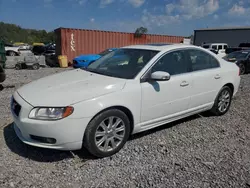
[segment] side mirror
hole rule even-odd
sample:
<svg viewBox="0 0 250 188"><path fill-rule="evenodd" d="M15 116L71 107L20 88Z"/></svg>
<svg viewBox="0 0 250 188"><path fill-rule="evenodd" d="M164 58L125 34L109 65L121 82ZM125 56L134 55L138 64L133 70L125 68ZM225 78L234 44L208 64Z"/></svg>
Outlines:
<svg viewBox="0 0 250 188"><path fill-rule="evenodd" d="M150 77L151 80L160 81L166 81L170 79L170 74L167 72L159 71L155 71L157 72L153 72Z"/></svg>

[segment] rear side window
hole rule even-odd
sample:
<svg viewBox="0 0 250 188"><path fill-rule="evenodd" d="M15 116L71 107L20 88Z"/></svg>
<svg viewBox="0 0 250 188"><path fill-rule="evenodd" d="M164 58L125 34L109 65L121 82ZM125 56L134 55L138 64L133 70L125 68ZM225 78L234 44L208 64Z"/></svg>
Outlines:
<svg viewBox="0 0 250 188"><path fill-rule="evenodd" d="M195 49L191 49L193 50L187 50L188 53L192 63L192 70L195 71L204 70L214 68L216 68L220 66L218 61L211 55L203 51Z"/></svg>
<svg viewBox="0 0 250 188"><path fill-rule="evenodd" d="M222 45L219 45L218 48L220 51L222 49Z"/></svg>
<svg viewBox="0 0 250 188"><path fill-rule="evenodd" d="M208 49L209 47L209 45L203 45L203 48Z"/></svg>

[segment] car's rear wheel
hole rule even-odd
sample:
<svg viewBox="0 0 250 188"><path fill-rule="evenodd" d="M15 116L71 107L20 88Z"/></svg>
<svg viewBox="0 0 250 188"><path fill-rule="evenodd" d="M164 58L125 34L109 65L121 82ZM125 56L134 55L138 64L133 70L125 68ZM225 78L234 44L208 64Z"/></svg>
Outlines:
<svg viewBox="0 0 250 188"><path fill-rule="evenodd" d="M15 69L17 70L21 70L22 68L22 64L19 63L15 65Z"/></svg>
<svg viewBox="0 0 250 188"><path fill-rule="evenodd" d="M223 115L228 111L231 105L232 96L233 94L232 95L232 91L229 86L224 86L220 91L216 99L213 107L211 111L213 114L218 116Z"/></svg>
<svg viewBox="0 0 250 188"><path fill-rule="evenodd" d="M127 140L129 136L130 132L130 121L125 113L117 109L110 109L99 114L90 122L85 131L84 138L84 145L91 154L97 157L107 157L112 155L116 153L123 147Z"/></svg>
<svg viewBox="0 0 250 188"><path fill-rule="evenodd" d="M238 65L240 70L240 75L246 74L244 73L246 72L245 65L243 63L241 63Z"/></svg>

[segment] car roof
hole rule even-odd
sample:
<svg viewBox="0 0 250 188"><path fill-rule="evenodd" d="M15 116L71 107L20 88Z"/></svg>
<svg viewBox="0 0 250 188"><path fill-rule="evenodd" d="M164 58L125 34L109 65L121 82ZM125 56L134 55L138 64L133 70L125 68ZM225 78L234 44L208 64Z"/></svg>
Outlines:
<svg viewBox="0 0 250 188"><path fill-rule="evenodd" d="M157 44L151 44L135 45L125 46L121 48L137 49L153 50L158 51L173 50L171 49L181 48L190 47L201 48L193 45L187 44L181 44L183 43L177 44L159 44L155 43Z"/></svg>
<svg viewBox="0 0 250 188"><path fill-rule="evenodd" d="M201 44L204 45L227 45L227 43L203 43L205 44Z"/></svg>

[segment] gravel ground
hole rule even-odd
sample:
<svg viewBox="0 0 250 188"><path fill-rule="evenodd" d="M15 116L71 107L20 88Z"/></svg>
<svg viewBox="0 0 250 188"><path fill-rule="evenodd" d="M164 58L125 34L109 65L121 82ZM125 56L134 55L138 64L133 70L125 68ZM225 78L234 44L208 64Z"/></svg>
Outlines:
<svg viewBox="0 0 250 188"><path fill-rule="evenodd" d="M0 92L0 187L72 187L155 187L159 188L164 187L238 187L250 187L250 75L246 75L242 76L241 87L236 97L232 103L231 110L225 115L221 117L214 117L203 115L198 115L149 131L133 136L119 153L111 157L102 159L94 159L86 151L68 152L55 151L31 147L24 144L17 138L13 130L9 107L10 96L16 88L35 79L64 70L60 69L45 68L36 71L32 70L24 70L20 71L12 70L7 70L8 79L5 83L6 88Z"/></svg>

